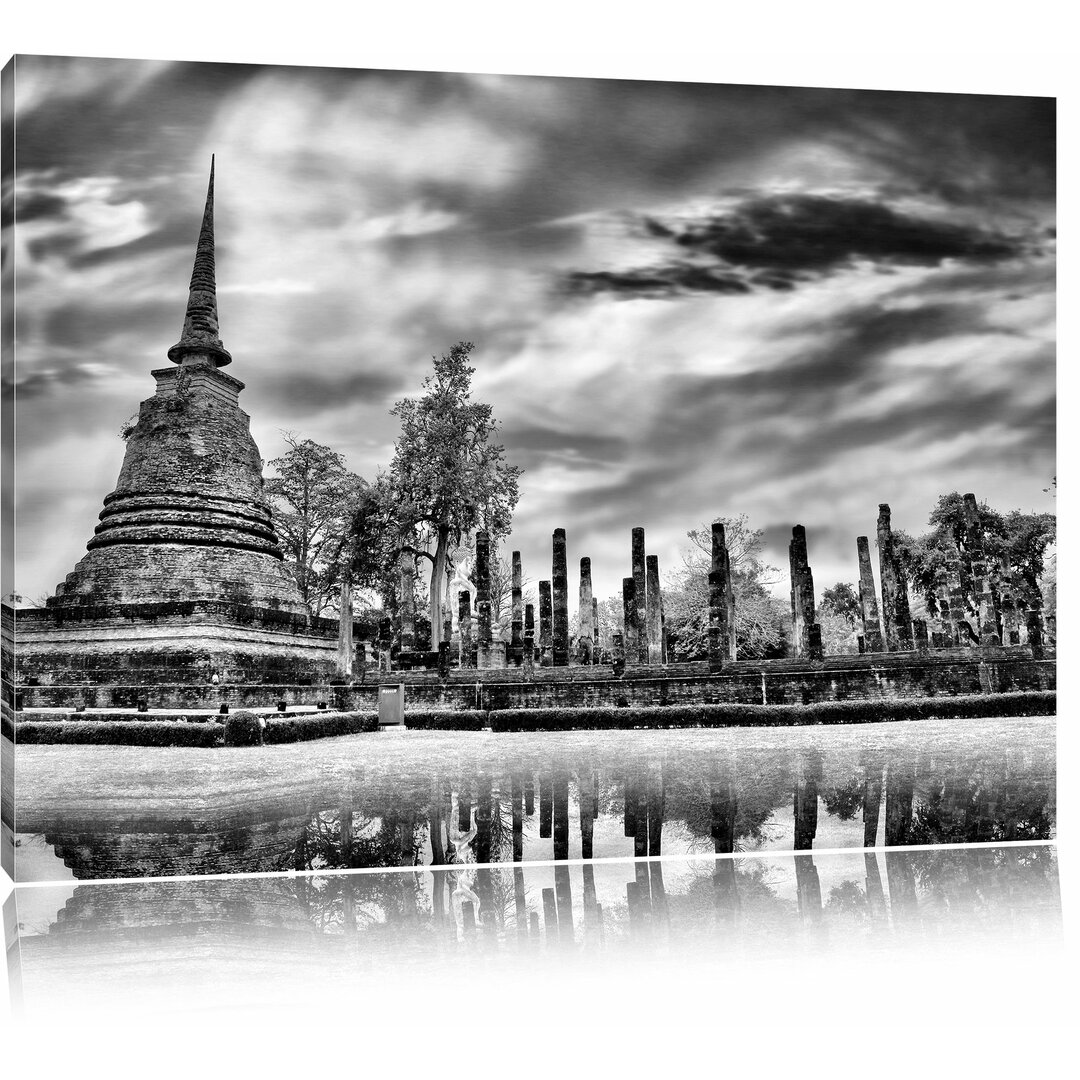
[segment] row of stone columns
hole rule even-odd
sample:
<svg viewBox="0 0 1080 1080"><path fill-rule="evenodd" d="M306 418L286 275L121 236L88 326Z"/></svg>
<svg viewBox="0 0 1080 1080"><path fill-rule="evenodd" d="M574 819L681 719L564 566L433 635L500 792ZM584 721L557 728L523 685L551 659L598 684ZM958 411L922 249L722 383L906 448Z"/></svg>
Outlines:
<svg viewBox="0 0 1080 1080"><path fill-rule="evenodd" d="M644 527L634 527L631 532L631 576L623 579L623 633L615 646L626 664L630 666L667 663L663 606L660 587L658 557L646 554Z"/></svg>

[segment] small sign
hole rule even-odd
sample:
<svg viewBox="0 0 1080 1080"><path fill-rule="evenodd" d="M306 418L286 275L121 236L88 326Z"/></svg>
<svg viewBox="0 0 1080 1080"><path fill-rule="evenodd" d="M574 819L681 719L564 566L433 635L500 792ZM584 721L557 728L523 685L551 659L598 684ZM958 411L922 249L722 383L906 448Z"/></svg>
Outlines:
<svg viewBox="0 0 1080 1080"><path fill-rule="evenodd" d="M379 700L378 715L380 727L389 726L402 726L404 722L404 684L381 685L379 691Z"/></svg>

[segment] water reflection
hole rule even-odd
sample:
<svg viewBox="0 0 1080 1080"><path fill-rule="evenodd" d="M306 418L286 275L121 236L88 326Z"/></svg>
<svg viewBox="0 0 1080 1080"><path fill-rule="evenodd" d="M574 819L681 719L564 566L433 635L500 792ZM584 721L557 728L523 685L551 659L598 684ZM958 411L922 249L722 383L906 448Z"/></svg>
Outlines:
<svg viewBox="0 0 1080 1080"><path fill-rule="evenodd" d="M873 953L922 945L937 952L961 941L981 949L1057 942L1062 937L1056 852L1048 845L964 849L721 857L354 873L79 885L63 892L54 887L20 887L14 894L18 940L7 942L13 980L28 1008L115 1008L117 994L155 993L214 985L222 995L246 979L293 984L373 977L405 965L419 972L454 969L468 976L470 962L519 964L529 957L596 966L633 959L676 959L737 956L753 960L841 949ZM57 907L44 917L50 895Z"/></svg>
<svg viewBox="0 0 1080 1080"><path fill-rule="evenodd" d="M1055 794L1052 726L1043 725L1021 740L928 740L921 731L862 746L851 735L839 743L746 746L711 733L647 733L654 741L535 735L484 741L469 733L447 733L443 755L432 736L414 760L404 751L386 762L371 762L265 798L257 793L225 811L196 806L147 814L119 804L101 811L58 807L19 814L25 845L38 833L76 879L177 874L475 864L746 851L1047 840L1054 836ZM475 912L486 907L481 889L469 884L469 870L454 869L451 893ZM808 870L799 894L810 908L817 890ZM633 905L653 886L641 881ZM34 867L37 880L49 878L48 868ZM551 902L559 909L557 884Z"/></svg>

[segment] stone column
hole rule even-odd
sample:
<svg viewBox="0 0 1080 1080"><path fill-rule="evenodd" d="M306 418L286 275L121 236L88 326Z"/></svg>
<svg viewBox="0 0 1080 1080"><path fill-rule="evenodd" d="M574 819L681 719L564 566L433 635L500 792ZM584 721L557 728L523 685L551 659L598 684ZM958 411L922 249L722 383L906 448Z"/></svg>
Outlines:
<svg viewBox="0 0 1080 1080"><path fill-rule="evenodd" d="M469 590L461 590L458 594L459 650L459 667L463 669L475 667L475 656L472 637L472 625L471 598Z"/></svg>
<svg viewBox="0 0 1080 1080"><path fill-rule="evenodd" d="M964 495L964 517L967 546L971 561L972 584L978 613L979 639L981 645L1000 645L996 610L990 586L989 572L983 547L981 520L976 499L972 492Z"/></svg>
<svg viewBox="0 0 1080 1080"><path fill-rule="evenodd" d="M414 580L415 567L411 553L403 553L399 560L399 580L400 584L399 605L400 629L400 650L404 653L411 653L415 651L415 611Z"/></svg>
<svg viewBox="0 0 1080 1080"><path fill-rule="evenodd" d="M961 646L970 646L978 643L978 636L972 625L972 620L962 586L961 567L959 551L954 544L947 546L945 558L945 569L946 591L949 608L950 620L956 629L956 643Z"/></svg>
<svg viewBox="0 0 1080 1080"><path fill-rule="evenodd" d="M490 561L490 539L487 530L481 530L476 533L475 548L476 610L477 618L477 641L478 649L483 650L492 643Z"/></svg>
<svg viewBox="0 0 1080 1080"><path fill-rule="evenodd" d="M341 582L339 594L339 629L336 667L338 675L351 681L353 674L354 648L353 641L353 612L351 583L346 579Z"/></svg>
<svg viewBox="0 0 1080 1080"><path fill-rule="evenodd" d="M857 539L857 546L859 570L859 594L864 643L865 652L882 652L884 647L881 629L868 537L860 535Z"/></svg>
<svg viewBox="0 0 1080 1080"><path fill-rule="evenodd" d="M820 637L820 628L816 622L815 600L812 573L808 560L805 528L801 525L795 525L792 531L792 539L789 544L789 558L791 589L792 633L793 655L810 659L821 659Z"/></svg>
<svg viewBox="0 0 1080 1080"><path fill-rule="evenodd" d="M525 677L529 678L533 677L535 658L535 625L534 606L526 603L524 614L523 650L522 664Z"/></svg>
<svg viewBox="0 0 1080 1080"><path fill-rule="evenodd" d="M593 655L595 657L599 650L600 634L599 626L598 599L594 596L592 600L593 636Z"/></svg>
<svg viewBox="0 0 1080 1080"><path fill-rule="evenodd" d="M522 564L520 551L512 551L511 613L511 662L516 665L521 666L523 655L523 610L522 587Z"/></svg>
<svg viewBox="0 0 1080 1080"><path fill-rule="evenodd" d="M565 530L560 528L553 531L552 582L553 616L552 643L552 665L557 666L567 666L569 662L568 584L568 579Z"/></svg>
<svg viewBox="0 0 1080 1080"><path fill-rule="evenodd" d="M539 634L540 662L542 667L552 667L552 626L553 622L552 599L552 586L550 581L540 581L539 586Z"/></svg>
<svg viewBox="0 0 1080 1080"><path fill-rule="evenodd" d="M646 631L648 664L657 665L662 664L662 641L660 584L658 566L658 556L648 555L646 559Z"/></svg>
<svg viewBox="0 0 1080 1080"><path fill-rule="evenodd" d="M729 614L728 595L731 588L729 554L726 547L725 526L720 522L713 522L711 529L711 560L708 578L709 592L709 626L708 633L710 670L719 670L726 659L731 657L731 640L733 636L728 621Z"/></svg>
<svg viewBox="0 0 1080 1080"><path fill-rule="evenodd" d="M998 574L998 591L1000 599L1000 614L1002 630L1002 645L1020 645L1019 614L1016 599L1016 591L1012 573L1011 562L1007 554L1001 558Z"/></svg>
<svg viewBox="0 0 1080 1080"><path fill-rule="evenodd" d="M912 649L912 631L906 582L896 565L894 543L891 528L891 510L889 504L883 502L879 507L877 526L877 539L882 596L882 617L885 642L888 651L903 651Z"/></svg>
<svg viewBox="0 0 1080 1080"><path fill-rule="evenodd" d="M934 591L938 612L938 617L942 626L941 636L943 647L954 647L957 643L957 629L956 622L958 613L953 610L951 594L949 586L949 577L945 567L939 567L935 575Z"/></svg>
<svg viewBox="0 0 1080 1080"><path fill-rule="evenodd" d="M929 648L929 640L928 629L926 621L922 619L916 619L912 621L914 650L919 651L927 651Z"/></svg>
<svg viewBox="0 0 1080 1080"><path fill-rule="evenodd" d="M640 654L639 643L639 631L636 623L637 609L635 594L635 583L633 577L622 578L623 592L623 611L624 631L623 644L626 666L636 665Z"/></svg>
<svg viewBox="0 0 1080 1080"><path fill-rule="evenodd" d="M637 664L647 664L649 660L647 635L646 606L647 599L645 543L645 530L641 527L634 527L632 531L632 578L634 586L635 626L637 634L637 652L633 659ZM631 660L628 649L628 663Z"/></svg>
<svg viewBox="0 0 1080 1080"><path fill-rule="evenodd" d="M578 635L576 652L578 662L584 665L591 665L594 661L594 599L592 594L591 561L590 557L582 557L580 563L578 614Z"/></svg>

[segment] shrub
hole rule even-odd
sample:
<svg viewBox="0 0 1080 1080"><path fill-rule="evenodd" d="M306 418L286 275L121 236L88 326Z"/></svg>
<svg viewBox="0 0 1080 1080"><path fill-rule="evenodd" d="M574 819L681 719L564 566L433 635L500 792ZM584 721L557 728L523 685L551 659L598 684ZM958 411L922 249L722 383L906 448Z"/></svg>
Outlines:
<svg viewBox="0 0 1080 1080"><path fill-rule="evenodd" d="M406 728L414 730L451 730L480 731L489 726L490 713L486 711L470 710L449 711L427 710L405 711L404 719Z"/></svg>
<svg viewBox="0 0 1080 1080"><path fill-rule="evenodd" d="M955 697L893 700L850 700L801 705L714 704L617 708L526 709L496 710L487 715L492 731L654 728L734 726L776 726L861 723L939 718L967 718L1048 715L1056 713L1056 691L1024 691L989 695L959 695Z"/></svg>
<svg viewBox="0 0 1080 1080"><path fill-rule="evenodd" d="M231 747L243 747L261 745L263 741L263 729L265 722L253 712L242 711L230 714L226 717L224 727L224 745Z"/></svg>
<svg viewBox="0 0 1080 1080"><path fill-rule="evenodd" d="M218 745L221 733L221 726L213 722L127 721L120 722L102 721L34 721L20 721L16 726L16 741L20 744L105 744L116 745L210 747Z"/></svg>
<svg viewBox="0 0 1080 1080"><path fill-rule="evenodd" d="M280 717L274 714L267 718L264 739L266 744L279 744L374 731L378 730L378 713L356 711L337 713L325 712L287 717Z"/></svg>

